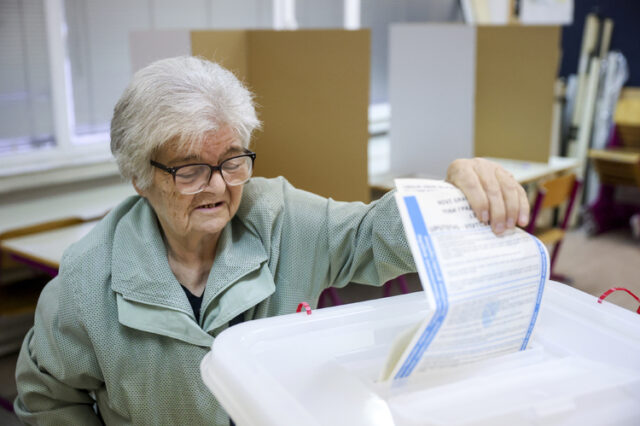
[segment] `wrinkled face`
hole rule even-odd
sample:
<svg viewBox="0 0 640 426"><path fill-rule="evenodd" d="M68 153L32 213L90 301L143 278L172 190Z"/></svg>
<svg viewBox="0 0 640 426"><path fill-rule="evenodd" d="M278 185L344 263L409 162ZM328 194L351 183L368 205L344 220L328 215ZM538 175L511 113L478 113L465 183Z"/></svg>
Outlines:
<svg viewBox="0 0 640 426"><path fill-rule="evenodd" d="M244 185L232 186L226 185L219 171L213 173L209 182L202 192L190 195L185 195L178 192L175 186L172 175L154 167L154 176L151 186L144 190L137 189L138 193L147 199L154 209L164 232L169 238L200 238L206 236L217 236L237 212L241 199ZM213 165L218 165L227 158L243 153L243 147L239 139L229 127L225 127L209 136L203 145L200 152L195 155L177 151L176 143L168 142L156 153L153 160L170 167L174 167L194 163L207 163Z"/></svg>

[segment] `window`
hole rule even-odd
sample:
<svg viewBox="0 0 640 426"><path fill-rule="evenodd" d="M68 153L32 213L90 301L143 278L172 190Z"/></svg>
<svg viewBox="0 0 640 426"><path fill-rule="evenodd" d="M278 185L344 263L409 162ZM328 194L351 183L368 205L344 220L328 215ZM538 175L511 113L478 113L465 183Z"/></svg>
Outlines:
<svg viewBox="0 0 640 426"><path fill-rule="evenodd" d="M115 166L87 167L83 173L67 167L110 162L109 129L113 107L130 79L129 32L136 30L182 28L272 28L273 4L264 0L109 0L0 0L0 71L3 77L0 81L0 156L4 164L0 172L0 192L13 191L20 176L34 172L66 168L68 177L60 180L77 179L115 173Z"/></svg>
<svg viewBox="0 0 640 426"><path fill-rule="evenodd" d="M132 72L129 53L129 33L136 30L191 28L268 28L271 24L269 3L259 0L230 1L190 0L136 0L65 0L65 16L68 29L67 45L71 69L71 78L73 89L73 119L74 133L79 136L88 134L107 133L114 106L128 83Z"/></svg>
<svg viewBox="0 0 640 426"><path fill-rule="evenodd" d="M45 19L42 0L0 0L0 73L1 77L0 82L0 155L50 148L54 146L52 111Z"/></svg>
<svg viewBox="0 0 640 426"><path fill-rule="evenodd" d="M313 0L297 0L295 3L295 14L298 28L343 28L344 22L343 14L344 0L325 0L321 1Z"/></svg>

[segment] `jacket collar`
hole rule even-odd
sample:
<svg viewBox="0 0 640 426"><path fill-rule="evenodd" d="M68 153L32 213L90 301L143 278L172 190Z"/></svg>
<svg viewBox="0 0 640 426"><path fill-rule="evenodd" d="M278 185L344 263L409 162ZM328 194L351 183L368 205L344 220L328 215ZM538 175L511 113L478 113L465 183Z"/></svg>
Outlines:
<svg viewBox="0 0 640 426"><path fill-rule="evenodd" d="M121 218L115 230L112 252L112 278L111 289L121 294L127 299L141 303L169 308L186 313L191 311L190 305L168 263L167 253L155 214L146 200L141 198L126 215Z"/></svg>
<svg viewBox="0 0 640 426"><path fill-rule="evenodd" d="M228 325L229 321L257 304L275 292L272 276L265 262L255 271L242 278L239 282L230 287L218 297L214 298L208 309L203 309L203 324L202 328L196 323L192 314L146 303L141 303L134 300L125 298L122 294L116 293L119 322L130 328L166 336L192 344L205 347L211 347L213 340L213 336L224 330Z"/></svg>
<svg viewBox="0 0 640 426"><path fill-rule="evenodd" d="M146 331L159 332L148 329L157 327L139 323L147 323L140 309L149 308L149 313L168 309L180 314L198 328L190 305L168 263L166 249L154 211L145 199L140 199L118 223L114 235L112 259L112 290L122 296L118 299L120 320L126 325L133 326L131 318L136 317L135 326ZM211 331L226 323L236 315L265 299L275 291L273 279L266 263L267 255L260 238L246 228L239 219L234 218L223 230L218 243L216 258L208 278L203 299L201 321L206 331ZM178 334L163 326L166 335ZM127 319L121 316L128 312L136 315L124 315ZM148 315L149 320L154 316Z"/></svg>
<svg viewBox="0 0 640 426"><path fill-rule="evenodd" d="M205 347L210 347L213 342L213 337L198 326L193 319L189 317L186 313L173 310L168 310L163 308L126 299L121 294L117 294L118 319L120 323L128 327L147 332L166 336L192 344Z"/></svg>

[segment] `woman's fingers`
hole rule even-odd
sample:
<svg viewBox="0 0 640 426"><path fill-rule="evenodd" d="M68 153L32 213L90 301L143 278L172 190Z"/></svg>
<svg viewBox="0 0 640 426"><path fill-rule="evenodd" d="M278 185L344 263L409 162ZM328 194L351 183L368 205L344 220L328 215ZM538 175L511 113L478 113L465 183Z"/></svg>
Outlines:
<svg viewBox="0 0 640 426"><path fill-rule="evenodd" d="M497 179L500 184L505 208L506 217L505 228L507 229L511 229L515 228L520 212L520 199L518 190L519 184L513 179L512 175L500 167L494 169Z"/></svg>
<svg viewBox="0 0 640 426"><path fill-rule="evenodd" d="M447 181L453 184L463 192L467 199L476 217L485 224L489 224L489 202L484 189L480 181L478 176L473 168L473 160L465 159L460 159L453 162L448 169L447 176Z"/></svg>
<svg viewBox="0 0 640 426"><path fill-rule="evenodd" d="M457 186L466 196L472 209L478 218L485 223L490 223L494 233L499 234L518 225L525 226L529 219L529 205L526 193L520 184L514 179L512 175L497 164L481 158L456 160L450 166L447 173L447 180Z"/></svg>
<svg viewBox="0 0 640 426"><path fill-rule="evenodd" d="M506 229L507 211L506 213L505 197L502 186L496 174L495 166L491 163L482 159L475 159L474 165L474 169L479 177L489 202L490 223L494 233L499 234L503 233Z"/></svg>
<svg viewBox="0 0 640 426"><path fill-rule="evenodd" d="M528 196L524 188L520 185L518 185L519 203L520 204L518 218L518 225L521 227L525 227L529 222L529 215L530 207L529 203Z"/></svg>

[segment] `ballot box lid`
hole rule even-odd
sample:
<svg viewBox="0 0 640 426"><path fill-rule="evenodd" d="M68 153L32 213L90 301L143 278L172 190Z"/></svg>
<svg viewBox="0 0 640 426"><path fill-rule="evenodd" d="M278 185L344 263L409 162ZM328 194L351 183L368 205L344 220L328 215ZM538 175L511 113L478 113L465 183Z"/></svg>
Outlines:
<svg viewBox="0 0 640 426"><path fill-rule="evenodd" d="M423 292L329 308L252 321L237 325L221 333L201 363L202 379L237 425L399 425L592 424L640 424L640 315L606 302L599 304L596 298L562 284L549 282L545 290L538 322L528 349L446 372L419 373L402 383L379 382L378 376L395 336L424 318L428 308Z"/></svg>

